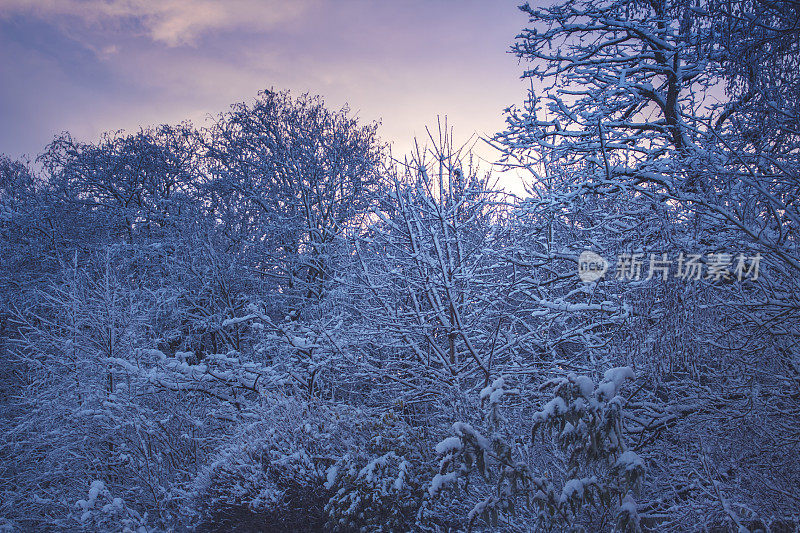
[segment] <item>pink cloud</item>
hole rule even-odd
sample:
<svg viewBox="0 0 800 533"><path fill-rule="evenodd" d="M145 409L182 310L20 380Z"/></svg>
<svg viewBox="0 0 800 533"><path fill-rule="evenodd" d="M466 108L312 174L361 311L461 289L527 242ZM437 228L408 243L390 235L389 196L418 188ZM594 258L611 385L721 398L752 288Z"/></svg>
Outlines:
<svg viewBox="0 0 800 533"><path fill-rule="evenodd" d="M279 0L48 0L33 2L27 0L5 0L0 5L0 16L19 14L33 15L52 22L67 19L94 26L118 25L126 21L135 20L143 29L145 34L154 41L171 46L194 44L199 37L208 32L241 30L264 31L296 19L311 6L311 0L294 0L290 2Z"/></svg>

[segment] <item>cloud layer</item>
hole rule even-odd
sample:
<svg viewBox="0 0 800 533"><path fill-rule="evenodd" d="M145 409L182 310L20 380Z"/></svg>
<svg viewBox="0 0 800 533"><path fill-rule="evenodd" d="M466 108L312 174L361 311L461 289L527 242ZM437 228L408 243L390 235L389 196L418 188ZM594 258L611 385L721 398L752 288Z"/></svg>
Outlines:
<svg viewBox="0 0 800 533"><path fill-rule="evenodd" d="M80 23L89 27L140 31L155 41L171 46L194 44L199 37L207 32L240 30L251 31L267 31L280 24L295 20L310 6L310 2L303 0L228 0L224 1L204 0L36 0L3 0L0 4L0 16L28 15L51 21L61 20L62 25Z"/></svg>

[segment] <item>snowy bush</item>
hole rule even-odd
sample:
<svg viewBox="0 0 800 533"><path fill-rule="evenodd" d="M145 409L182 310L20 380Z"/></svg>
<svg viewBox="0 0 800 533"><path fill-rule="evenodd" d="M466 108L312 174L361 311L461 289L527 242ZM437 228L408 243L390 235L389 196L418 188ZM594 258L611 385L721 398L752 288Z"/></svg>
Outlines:
<svg viewBox="0 0 800 533"><path fill-rule="evenodd" d="M391 529L409 528L424 491L420 470L426 464L418 450L423 448L410 428L390 414L381 415L343 406L310 403L287 399L271 398L258 421L246 425L199 475L190 494L193 505L185 518L189 522L225 527L246 524L253 528L301 531L369 529L377 524L396 524Z"/></svg>
<svg viewBox="0 0 800 533"><path fill-rule="evenodd" d="M425 480L430 474L431 457L424 452L430 447L414 430L387 413L366 437L366 442L359 448L353 449L328 469L325 487L335 491L326 506L328 517L328 528L334 531L400 531L414 529L418 509L422 503L425 490Z"/></svg>
<svg viewBox="0 0 800 533"><path fill-rule="evenodd" d="M345 456L340 463L330 467L326 488L340 487L325 506L329 517L329 528L335 531L370 531L380 527L391 531L408 529L413 526L417 508L421 502L420 484L413 474L414 466L404 457L390 451L363 464L350 456Z"/></svg>
<svg viewBox="0 0 800 533"><path fill-rule="evenodd" d="M641 485L645 470L643 461L635 452L627 448L624 436L623 417L624 399L619 393L624 381L635 378L630 367L618 367L606 371L603 378L597 386L589 377L571 374L548 381L542 388L552 389L553 398L533 418L533 437L539 434L556 446L552 457L562 463L560 479L536 479L537 491L533 498L539 509L539 519L545 521L562 518L572 523L586 522L594 528L600 528L614 514L620 529L638 529L638 517L633 494Z"/></svg>
<svg viewBox="0 0 800 533"><path fill-rule="evenodd" d="M501 523L514 524L532 520L543 530L565 530L586 527L592 530L608 530L616 526L621 530L639 530L639 519L633 494L644 478L643 460L625 445L623 425L624 398L618 394L625 380L634 378L633 371L627 367L609 369L597 386L591 378L572 374L546 382L541 389L552 391L552 397L532 418L530 443L509 439L499 426L504 423L498 411L501 398L518 391L506 389L505 379L499 378L481 392L481 397L489 400L487 408L487 436L469 424L457 421L452 428L453 435L441 441L435 448L440 458L439 471L430 482L428 510L436 500L447 501L451 493L470 488L470 476L476 472L483 479L474 484L484 494L476 494L465 521L469 529L483 522L495 528ZM540 454L529 453L537 440L542 442ZM524 450L528 457L536 457L535 461L522 460Z"/></svg>
<svg viewBox="0 0 800 533"><path fill-rule="evenodd" d="M337 424L355 418L355 413L322 406L316 408L312 405L284 398L272 397L265 404L259 419L242 426L203 469L194 482L189 495L192 503L187 519L216 527L232 527L236 524L247 524L252 528L311 530L321 527L324 522L322 510L327 499L327 491L323 488L327 467L343 453L344 443L337 442L334 436Z"/></svg>
<svg viewBox="0 0 800 533"><path fill-rule="evenodd" d="M86 498L78 500L74 507L75 511L72 516L73 526L85 531L108 532L114 531L125 533L147 533L156 530L147 526L147 513L142 514L127 506L122 498L114 497L103 481L94 480L91 484Z"/></svg>

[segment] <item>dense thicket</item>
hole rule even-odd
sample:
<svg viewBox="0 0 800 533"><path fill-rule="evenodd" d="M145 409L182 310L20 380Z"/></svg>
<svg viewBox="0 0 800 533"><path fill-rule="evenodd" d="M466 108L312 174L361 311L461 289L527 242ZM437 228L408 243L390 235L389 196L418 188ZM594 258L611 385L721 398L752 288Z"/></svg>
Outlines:
<svg viewBox="0 0 800 533"><path fill-rule="evenodd" d="M361 125L345 110L331 111L317 98L264 91L252 103L235 105L202 130L186 124L108 135L88 145L62 134L32 164L0 159L0 432L0 530L433 531L476 529L564 531L797 531L800 505L800 330L798 203L800 191L800 10L795 3L766 0L599 0L520 8L529 20L512 47L534 84L524 105L506 109L506 129L488 140L500 150L499 164L532 175L528 194L520 199L495 188L497 177L477 168L443 123L403 160L392 159L373 125ZM588 250L608 260L604 277L578 276Z"/></svg>

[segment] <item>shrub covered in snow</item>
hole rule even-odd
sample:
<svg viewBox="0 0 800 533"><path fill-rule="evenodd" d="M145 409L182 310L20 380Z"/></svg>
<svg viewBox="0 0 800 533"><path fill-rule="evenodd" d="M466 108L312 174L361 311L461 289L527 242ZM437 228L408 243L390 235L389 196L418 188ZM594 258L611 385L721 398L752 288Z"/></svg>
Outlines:
<svg viewBox="0 0 800 533"><path fill-rule="evenodd" d="M322 529L345 531L362 528L388 527L392 530L408 529L414 518L428 473L422 474L426 461L421 452L420 439L410 427L389 414L382 415L344 406L272 398L265 407L260 420L250 423L228 444L198 478L191 494L192 508L186 515L187 522L199 522L212 529L246 525L256 530L318 531Z"/></svg>
<svg viewBox="0 0 800 533"><path fill-rule="evenodd" d="M122 498L114 497L103 481L94 480L91 484L86 498L78 500L74 506L75 511L71 516L71 523L68 527L86 531L119 531L123 533L146 533L157 530L148 526L147 513L141 514L134 509L128 507Z"/></svg>
<svg viewBox="0 0 800 533"><path fill-rule="evenodd" d="M587 376L569 375L546 382L541 389L551 391L552 397L532 418L531 439L510 439L500 426L504 422L498 411L501 398L518 391L507 389L504 379L499 379L481 392L481 399L489 399L487 407L487 433L483 433L467 423L457 422L452 427L453 435L441 441L435 448L440 459L438 472L429 483L429 509L435 501L449 503L453 493L470 490L470 477L476 472L480 477L473 485L472 505L464 521L470 529L483 522L492 527L533 522L543 530L570 530L584 527L594 530L607 530L616 526L621 530L639 530L639 520L633 495L644 475L644 462L635 452L627 448L624 437L623 415L624 399L619 393L624 381L635 377L630 367L608 369L599 385Z"/></svg>

